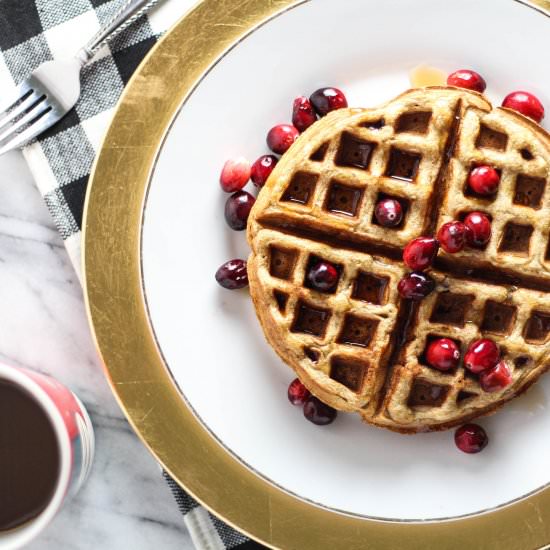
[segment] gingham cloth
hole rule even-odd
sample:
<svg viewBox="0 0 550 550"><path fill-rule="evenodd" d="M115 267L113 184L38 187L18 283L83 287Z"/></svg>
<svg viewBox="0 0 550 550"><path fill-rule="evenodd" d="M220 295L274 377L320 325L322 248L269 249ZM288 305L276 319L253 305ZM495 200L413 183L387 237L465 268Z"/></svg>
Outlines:
<svg viewBox="0 0 550 550"><path fill-rule="evenodd" d="M164 0L161 4L116 38L109 47L104 47L82 73L82 95L75 108L61 121L41 136L36 142L25 148L23 152L79 276L80 262L81 227L85 194L92 163L121 92L143 57L169 27L194 4L194 0ZM7 97L16 85L43 62L75 53L127 0L0 0L0 99ZM165 474L165 478L179 506L196 547L201 550L248 549L263 548L226 525L202 508Z"/></svg>

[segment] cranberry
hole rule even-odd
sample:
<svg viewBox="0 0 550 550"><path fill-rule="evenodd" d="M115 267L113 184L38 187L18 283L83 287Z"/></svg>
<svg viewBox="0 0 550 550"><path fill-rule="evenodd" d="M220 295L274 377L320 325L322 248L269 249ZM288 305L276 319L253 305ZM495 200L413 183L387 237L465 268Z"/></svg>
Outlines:
<svg viewBox="0 0 550 550"><path fill-rule="evenodd" d="M433 262L437 254L439 247L438 241L430 237L419 237L414 239L406 245L403 254L403 260L408 267L414 270L423 270L429 267Z"/></svg>
<svg viewBox="0 0 550 550"><path fill-rule="evenodd" d="M426 360L430 366L441 371L447 371L457 367L460 359L460 351L456 343L452 340L448 338L440 338L430 343L426 352Z"/></svg>
<svg viewBox="0 0 550 550"><path fill-rule="evenodd" d="M249 193L245 191L238 191L228 198L225 205L225 218L228 225L233 229L237 231L244 230L246 227L249 214L255 202L255 198Z"/></svg>
<svg viewBox="0 0 550 550"><path fill-rule="evenodd" d="M460 251L464 248L465 244L467 229L463 222L453 221L443 224L440 228L437 234L437 238L445 251L449 253L455 253Z"/></svg>
<svg viewBox="0 0 550 550"><path fill-rule="evenodd" d="M325 261L321 261L312 266L309 270L307 277L310 284L317 290L325 292L332 290L338 281L339 275L337 269L331 264Z"/></svg>
<svg viewBox="0 0 550 550"><path fill-rule="evenodd" d="M302 383L297 377L291 383L288 388L288 398L290 402L294 405L298 405L303 406L310 395L311 395L309 391Z"/></svg>
<svg viewBox="0 0 550 550"><path fill-rule="evenodd" d="M487 392L496 392L501 390L511 384L512 380L512 376L505 362L501 361L491 368L483 371L479 375L479 381L483 390Z"/></svg>
<svg viewBox="0 0 550 550"><path fill-rule="evenodd" d="M321 116L325 116L330 112L338 109L347 107L348 105L346 97L341 90L331 87L327 87L316 90L310 97L310 100L316 112Z"/></svg>
<svg viewBox="0 0 550 550"><path fill-rule="evenodd" d="M306 419L317 425L327 425L333 422L337 415L337 411L328 405L327 405L314 396L310 396L306 401L303 408L303 413Z"/></svg>
<svg viewBox="0 0 550 550"><path fill-rule="evenodd" d="M476 193L482 195L493 195L497 190L500 183L500 176L496 170L489 166L483 165L474 168L470 173L468 179L468 186Z"/></svg>
<svg viewBox="0 0 550 550"><path fill-rule="evenodd" d="M267 144L272 151L278 154L284 154L289 149L299 136L299 131L294 126L286 124L281 124L272 128L269 132L267 138Z"/></svg>
<svg viewBox="0 0 550 550"><path fill-rule="evenodd" d="M482 93L486 88L486 83L482 76L476 72L471 70L463 69L454 72L448 76L447 81L448 85L476 91Z"/></svg>
<svg viewBox="0 0 550 550"><path fill-rule="evenodd" d="M435 288L435 281L430 276L420 272L412 272L400 280L398 284L398 292L402 298L417 301L421 300L430 294Z"/></svg>
<svg viewBox="0 0 550 550"><path fill-rule="evenodd" d="M216 281L223 287L227 289L232 290L243 288L248 285L247 264L246 260L234 259L223 264L217 271L215 275Z"/></svg>
<svg viewBox="0 0 550 550"><path fill-rule="evenodd" d="M488 243L491 237L491 222L488 216L481 212L471 212L464 220L464 224L467 228L466 239L467 244L474 247L483 247Z"/></svg>
<svg viewBox="0 0 550 550"><path fill-rule="evenodd" d="M228 160L223 167L220 177L220 185L225 192L232 193L242 189L246 184L250 178L251 172L250 166L247 160L241 157L240 158Z"/></svg>
<svg viewBox="0 0 550 550"><path fill-rule="evenodd" d="M455 443L458 448L465 453L472 454L478 453L486 447L488 443L488 437L484 429L480 426L476 424L466 424L455 431Z"/></svg>
<svg viewBox="0 0 550 550"><path fill-rule="evenodd" d="M317 121L317 116L310 100L307 97L301 96L294 100L293 107L293 115L292 120L293 124L300 132L304 131Z"/></svg>
<svg viewBox="0 0 550 550"><path fill-rule="evenodd" d="M254 163L251 168L251 177L252 181L256 187L260 188L264 185L274 169L278 161L277 157L270 155L264 155L257 159Z"/></svg>
<svg viewBox="0 0 550 550"><path fill-rule="evenodd" d="M540 123L544 117L544 107L537 97L528 92L522 91L516 91L507 95L503 101L502 106L516 111L534 120L535 122Z"/></svg>
<svg viewBox="0 0 550 550"><path fill-rule="evenodd" d="M384 227L395 227L399 225L403 218L403 209L399 201L389 198L379 200L375 208L375 218L380 225Z"/></svg>
<svg viewBox="0 0 550 550"><path fill-rule="evenodd" d="M499 362L500 354L499 349L496 343L489 339L479 339L470 344L464 358L464 366L473 373L477 374L493 367Z"/></svg>

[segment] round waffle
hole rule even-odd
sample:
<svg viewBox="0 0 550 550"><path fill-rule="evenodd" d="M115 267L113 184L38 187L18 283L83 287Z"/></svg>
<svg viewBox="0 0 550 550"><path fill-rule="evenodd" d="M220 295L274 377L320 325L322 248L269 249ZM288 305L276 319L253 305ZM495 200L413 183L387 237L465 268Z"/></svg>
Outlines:
<svg viewBox="0 0 550 550"><path fill-rule="evenodd" d="M536 124L516 112L494 107L480 94L454 88L434 87L412 90L376 109L341 109L330 114L309 128L282 158L258 198L249 218L248 238L252 251L248 264L251 295L267 340L314 395L339 410L359 412L365 421L404 433L444 429L490 412L528 388L549 366L550 312L550 191L549 186L550 136ZM441 251L430 273L437 283L436 290L420 303L400 299L396 284L407 272L402 260L402 248L414 237L433 234L442 223L463 218L471 211L485 211L492 220L492 238L484 250L470 249L451 255ZM472 341L485 336L498 343L513 377L513 383L500 392L484 393L475 377L461 366L447 374L429 367L424 358L426 346L436 337L449 337L458 343L463 354ZM477 164L490 164L501 173L499 192L490 198L473 195L466 184L468 173ZM305 274L320 258L336 265L340 278L333 292L321 292L310 287ZM396 228L380 227L373 214L376 203L383 197L397 198L405 209L404 221Z"/></svg>

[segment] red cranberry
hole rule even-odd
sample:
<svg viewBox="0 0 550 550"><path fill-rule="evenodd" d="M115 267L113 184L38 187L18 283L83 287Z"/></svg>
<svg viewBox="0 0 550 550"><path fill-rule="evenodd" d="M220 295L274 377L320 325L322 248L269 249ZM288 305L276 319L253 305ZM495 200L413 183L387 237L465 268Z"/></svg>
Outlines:
<svg viewBox="0 0 550 550"><path fill-rule="evenodd" d="M247 262L240 259L234 259L223 264L217 271L215 275L216 281L223 287L230 290L240 289L246 287L248 284L247 267Z"/></svg>
<svg viewBox="0 0 550 550"><path fill-rule="evenodd" d="M479 339L470 344L464 358L464 366L473 373L477 374L493 367L499 362L500 356L499 348L495 342L489 339Z"/></svg>
<svg viewBox="0 0 550 550"><path fill-rule="evenodd" d="M264 185L274 169L278 161L277 157L270 155L264 155L257 159L254 163L251 168L251 177L252 181L256 187L260 188Z"/></svg>
<svg viewBox="0 0 550 550"><path fill-rule="evenodd" d="M476 91L482 93L486 88L486 83L480 74L471 70L463 69L454 72L448 76L447 81L448 85Z"/></svg>
<svg viewBox="0 0 550 550"><path fill-rule="evenodd" d="M466 226L461 222L454 221L443 224L440 228L437 234L437 238L445 251L449 253L455 253L460 251L464 248L467 230Z"/></svg>
<svg viewBox="0 0 550 550"><path fill-rule="evenodd" d="M395 227L399 225L403 218L403 209L399 201L389 198L379 200L375 208L375 218L380 225L384 227Z"/></svg>
<svg viewBox="0 0 550 550"><path fill-rule="evenodd" d="M326 292L332 290L338 281L339 275L337 269L331 264L322 260L311 267L307 275L308 280L312 287L320 291Z"/></svg>
<svg viewBox="0 0 550 550"><path fill-rule="evenodd" d="M286 124L281 124L272 128L269 132L267 138L267 144L272 151L278 154L284 154L289 149L299 136L299 131L294 126Z"/></svg>
<svg viewBox="0 0 550 550"><path fill-rule="evenodd" d="M435 288L435 281L430 276L420 272L412 272L400 280L398 284L398 292L402 298L417 301L421 300L428 296Z"/></svg>
<svg viewBox="0 0 550 550"><path fill-rule="evenodd" d="M225 218L227 223L233 230L240 231L246 228L248 217L256 199L249 193L245 191L238 191L228 198L225 205Z"/></svg>
<svg viewBox="0 0 550 550"><path fill-rule="evenodd" d="M310 100L316 112L321 116L325 116L330 112L338 109L347 107L348 105L346 97L341 90L331 87L317 89L310 97Z"/></svg>
<svg viewBox="0 0 550 550"><path fill-rule="evenodd" d="M426 360L430 366L441 371L447 371L457 367L460 359L460 351L456 343L452 340L448 338L440 338L430 343L426 352Z"/></svg>
<svg viewBox="0 0 550 550"><path fill-rule="evenodd" d="M297 377L291 383L288 388L288 398L290 402L294 405L298 405L303 406L310 395L311 395L309 391L302 383Z"/></svg>
<svg viewBox="0 0 550 550"><path fill-rule="evenodd" d="M511 384L512 380L512 376L505 362L501 361L491 368L483 371L479 375L479 381L483 390L487 392L496 392L501 390Z"/></svg>
<svg viewBox="0 0 550 550"><path fill-rule="evenodd" d="M220 185L225 192L232 193L242 189L246 184L250 178L251 172L250 166L247 160L241 157L240 158L228 160L223 167L220 177Z"/></svg>
<svg viewBox="0 0 550 550"><path fill-rule="evenodd" d="M486 447L488 443L488 437L484 429L480 426L476 424L466 424L455 431L455 443L458 448L465 453L472 454L478 453Z"/></svg>
<svg viewBox="0 0 550 550"><path fill-rule="evenodd" d="M516 91L507 95L503 101L502 106L516 111L534 120L535 122L540 123L544 117L545 112L542 104L538 98L529 92L521 91Z"/></svg>
<svg viewBox="0 0 550 550"><path fill-rule="evenodd" d="M337 411L328 405L327 405L314 396L310 396L306 401L303 408L303 413L306 419L317 425L327 425L333 422L337 415Z"/></svg>
<svg viewBox="0 0 550 550"><path fill-rule="evenodd" d="M470 172L468 179L468 186L476 193L482 195L493 195L497 190L500 183L500 176L496 170L492 167L483 165L475 168Z"/></svg>
<svg viewBox="0 0 550 550"><path fill-rule="evenodd" d="M464 220L464 224L467 228L466 239L467 244L474 247L482 247L488 244L491 237L491 222L488 216L481 212L471 212Z"/></svg>
<svg viewBox="0 0 550 550"><path fill-rule="evenodd" d="M294 126L301 132L305 131L308 128L318 119L310 100L307 97L301 96L294 100L293 107L293 114L292 121Z"/></svg>
<svg viewBox="0 0 550 550"><path fill-rule="evenodd" d="M438 241L430 237L419 237L414 239L406 245L403 254L403 260L408 267L414 270L423 270L429 267L433 262L437 254L439 247Z"/></svg>

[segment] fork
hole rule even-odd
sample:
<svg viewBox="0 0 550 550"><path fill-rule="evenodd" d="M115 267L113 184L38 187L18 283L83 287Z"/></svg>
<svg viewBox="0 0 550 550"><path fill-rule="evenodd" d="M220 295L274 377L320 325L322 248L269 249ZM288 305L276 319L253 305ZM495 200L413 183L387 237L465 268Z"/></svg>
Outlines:
<svg viewBox="0 0 550 550"><path fill-rule="evenodd" d="M19 147L23 146L53 125L66 115L80 98L80 73L83 67L92 60L101 47L112 40L161 0L125 0L121 8L92 38L72 59L48 61L42 64L25 80L17 87L14 93L0 108L0 155Z"/></svg>

